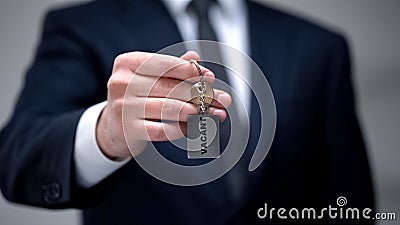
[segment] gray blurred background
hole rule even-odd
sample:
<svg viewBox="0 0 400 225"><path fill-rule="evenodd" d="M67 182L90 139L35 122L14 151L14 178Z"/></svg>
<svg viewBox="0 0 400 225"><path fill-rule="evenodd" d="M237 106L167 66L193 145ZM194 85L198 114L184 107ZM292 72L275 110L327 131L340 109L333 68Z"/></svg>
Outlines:
<svg viewBox="0 0 400 225"><path fill-rule="evenodd" d="M311 0L258 0L269 5L298 15L338 31L346 35L352 52L353 66L353 79L358 103L357 108L359 117L368 149L370 161L374 178L378 211L383 212L397 212L397 221L380 221L380 224L398 224L400 213L400 78L400 23L400 1L396 0L333 0L329 1ZM11 113L23 81L24 74L31 62L39 37L44 14L49 8L73 4L89 0L37 0L33 1L15 0L0 0L0 105L0 127L4 126ZM8 203L0 194L0 225L48 225L52 224L67 225L75 225L80 223L79 210L64 210L52 211Z"/></svg>

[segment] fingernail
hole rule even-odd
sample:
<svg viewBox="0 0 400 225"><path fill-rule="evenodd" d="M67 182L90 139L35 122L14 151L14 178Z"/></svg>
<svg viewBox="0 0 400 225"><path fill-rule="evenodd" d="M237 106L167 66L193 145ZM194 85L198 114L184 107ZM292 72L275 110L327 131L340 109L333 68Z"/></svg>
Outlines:
<svg viewBox="0 0 400 225"><path fill-rule="evenodd" d="M208 77L214 77L214 74L210 71L208 71L204 73L203 76Z"/></svg>
<svg viewBox="0 0 400 225"><path fill-rule="evenodd" d="M213 111L212 109L212 114L220 116L223 116L225 112L224 110L220 109L214 109Z"/></svg>

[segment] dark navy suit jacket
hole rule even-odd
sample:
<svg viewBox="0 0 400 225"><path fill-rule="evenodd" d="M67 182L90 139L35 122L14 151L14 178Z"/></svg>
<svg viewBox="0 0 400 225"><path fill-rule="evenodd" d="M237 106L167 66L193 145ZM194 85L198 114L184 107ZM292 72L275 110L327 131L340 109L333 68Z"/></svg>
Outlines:
<svg viewBox="0 0 400 225"><path fill-rule="evenodd" d="M131 51L144 51L155 52L167 46L182 41L176 25L161 2L157 0L101 0L83 5L50 12L46 17L41 41L33 64L27 73L24 87L11 119L0 135L1 190L6 198L14 202L49 208L64 208L69 207L84 208L84 224L243 224L270 223L269 219L257 219L257 209L268 203L268 207L321 207L336 206L337 197L346 196L349 207L373 207L373 193L367 156L355 114L348 50L343 37L304 20L251 2L247 2L249 21L251 56L266 75L275 97L277 112L277 125L275 139L266 160L254 173L247 173L253 184L242 201L234 203L224 200L222 195L211 195L225 181L225 177L206 185L194 187L182 187L166 184L150 176L133 161L122 168L93 188L83 189L76 184L73 157L75 133L78 121L85 109L106 99L106 85L111 72L114 58L119 54ZM260 117L252 116L252 125L257 126ZM169 148L168 143L158 143L159 148ZM277 220L273 223L296 222L300 221ZM352 223L356 220L342 221L337 222Z"/></svg>

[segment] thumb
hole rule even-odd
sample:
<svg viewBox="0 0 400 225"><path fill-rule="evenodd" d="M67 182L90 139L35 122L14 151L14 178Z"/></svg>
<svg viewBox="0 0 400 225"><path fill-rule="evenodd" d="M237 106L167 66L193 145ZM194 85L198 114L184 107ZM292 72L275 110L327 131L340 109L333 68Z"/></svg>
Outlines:
<svg viewBox="0 0 400 225"><path fill-rule="evenodd" d="M193 60L199 61L200 59L200 57L198 53L194 51L187 51L187 52L180 57L180 58L188 61Z"/></svg>

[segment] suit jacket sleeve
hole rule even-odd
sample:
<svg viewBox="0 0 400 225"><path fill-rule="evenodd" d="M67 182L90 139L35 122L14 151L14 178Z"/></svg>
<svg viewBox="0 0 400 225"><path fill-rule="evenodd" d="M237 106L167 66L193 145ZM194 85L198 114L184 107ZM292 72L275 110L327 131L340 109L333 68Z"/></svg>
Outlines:
<svg viewBox="0 0 400 225"><path fill-rule="evenodd" d="M325 105L325 142L327 151L325 156L327 164L326 169L326 179L328 199L335 199L341 196L346 197L348 202L347 207L374 208L373 190L367 155L363 140L356 116L353 91L350 73L351 69L347 44L342 37L335 44L331 54L332 54L327 82Z"/></svg>
<svg viewBox="0 0 400 225"><path fill-rule="evenodd" d="M75 182L73 155L75 134L77 124L81 115L87 107L105 100L106 86L100 77L106 77L96 67L96 58L82 41L79 35L85 33L75 30L74 26L69 26L55 13L50 13L46 16L42 39L32 66L27 73L25 80L25 84L12 117L0 135L0 183L2 192L7 199L15 202L50 208L77 207L82 207L90 205L99 200L111 181L107 180L88 190L81 189Z"/></svg>

